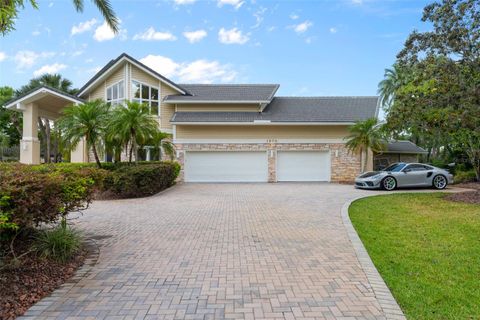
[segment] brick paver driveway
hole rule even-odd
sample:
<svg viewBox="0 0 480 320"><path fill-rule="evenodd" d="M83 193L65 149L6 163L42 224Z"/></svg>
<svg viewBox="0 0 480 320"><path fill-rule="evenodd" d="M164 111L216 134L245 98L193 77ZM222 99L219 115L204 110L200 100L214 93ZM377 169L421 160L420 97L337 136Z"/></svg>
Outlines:
<svg viewBox="0 0 480 320"><path fill-rule="evenodd" d="M267 319L339 319L381 319L385 316L360 265L341 219L340 210L345 201L368 192L354 189L350 186L331 184L279 184L183 184L154 197L144 199L96 202L77 222L77 227L96 238L101 251L98 262L86 276L64 294L57 298L44 310L40 307L30 313L38 318L99 319L211 319L216 318Z"/></svg>

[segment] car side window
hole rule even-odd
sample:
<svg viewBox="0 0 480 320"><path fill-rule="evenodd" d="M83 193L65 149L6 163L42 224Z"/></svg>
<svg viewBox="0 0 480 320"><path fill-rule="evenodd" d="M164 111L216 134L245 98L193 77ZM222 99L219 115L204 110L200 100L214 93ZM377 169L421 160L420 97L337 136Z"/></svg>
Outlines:
<svg viewBox="0 0 480 320"><path fill-rule="evenodd" d="M426 171L427 169L426 167L420 164L410 164L406 169L407 171L412 172Z"/></svg>

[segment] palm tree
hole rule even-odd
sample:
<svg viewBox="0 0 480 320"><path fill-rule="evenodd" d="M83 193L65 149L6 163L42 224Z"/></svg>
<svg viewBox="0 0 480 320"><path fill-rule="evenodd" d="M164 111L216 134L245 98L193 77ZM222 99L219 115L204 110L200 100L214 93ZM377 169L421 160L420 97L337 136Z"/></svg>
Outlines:
<svg viewBox="0 0 480 320"><path fill-rule="evenodd" d="M148 106L134 102L127 102L125 106L121 105L116 107L111 115L111 120L109 123L109 132L107 135L107 140L116 137L125 145L128 153L128 146L130 146L129 157L129 162L132 162L133 153L135 153L135 162L138 162L138 145L145 145L145 143L157 134L159 125L155 118L150 115Z"/></svg>
<svg viewBox="0 0 480 320"><path fill-rule="evenodd" d="M385 147L385 142L382 138L380 133L378 120L375 118L371 118L364 121L360 121L349 127L350 134L347 138L346 146L350 151L355 152L360 152L361 156L365 155L365 160L362 164L362 172L364 172L366 168L366 164L368 163L368 150L370 149L375 152L382 151Z"/></svg>
<svg viewBox="0 0 480 320"><path fill-rule="evenodd" d="M0 33L4 35L15 29L14 26L17 19L19 10L25 8L25 2L29 2L34 9L38 9L38 5L36 0L11 0L9 1L0 1ZM97 7L107 23L114 33L118 33L119 29L119 20L113 10L109 0L91 0ZM84 6L84 0L72 0L74 6L77 12L83 12Z"/></svg>
<svg viewBox="0 0 480 320"><path fill-rule="evenodd" d="M172 160L173 160L175 152L174 146L170 139L172 138L172 135L158 130L147 143L147 144L152 145L159 148L160 152L159 157L160 160L162 160L162 151Z"/></svg>
<svg viewBox="0 0 480 320"><path fill-rule="evenodd" d="M93 153L98 167L101 168L101 163L98 156L97 147L106 133L108 122L110 116L109 107L106 103L100 100L96 100L91 102L87 102L79 105L73 105L66 108L62 111L63 115L58 121L59 127L63 134L66 140L70 142L72 149L77 146L81 139L85 138L88 149L92 148Z"/></svg>
<svg viewBox="0 0 480 320"><path fill-rule="evenodd" d="M387 108L391 106L395 97L395 91L400 87L403 82L403 72L400 67L395 63L392 68L385 69L384 78L378 85L378 93L380 96L383 107Z"/></svg>

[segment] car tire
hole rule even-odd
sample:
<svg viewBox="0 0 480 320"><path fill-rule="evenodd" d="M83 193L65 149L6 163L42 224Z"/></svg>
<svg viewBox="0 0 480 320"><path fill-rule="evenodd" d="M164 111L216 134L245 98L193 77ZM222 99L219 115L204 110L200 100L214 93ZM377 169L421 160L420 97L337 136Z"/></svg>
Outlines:
<svg viewBox="0 0 480 320"><path fill-rule="evenodd" d="M432 180L432 187L438 190L442 190L446 188L448 184L448 182L447 178L443 175L435 175Z"/></svg>
<svg viewBox="0 0 480 320"><path fill-rule="evenodd" d="M391 176L387 176L381 181L381 185L382 189L389 191L391 191L397 188L397 182L395 178Z"/></svg>

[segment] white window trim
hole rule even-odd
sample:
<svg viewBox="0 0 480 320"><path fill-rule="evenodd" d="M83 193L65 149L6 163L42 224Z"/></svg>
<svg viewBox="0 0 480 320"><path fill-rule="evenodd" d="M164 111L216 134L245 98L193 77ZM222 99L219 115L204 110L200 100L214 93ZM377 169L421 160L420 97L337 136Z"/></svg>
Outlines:
<svg viewBox="0 0 480 320"><path fill-rule="evenodd" d="M142 81L136 80L138 79L131 78L130 81L130 93L131 101L134 101L134 99L139 99L134 97L133 87L132 82L134 82L134 81L142 85L143 86L148 86L149 88L153 88L158 90L158 100L153 100L158 102L158 107L157 105L158 111L157 115L153 115L153 116L160 117L161 99L161 95L160 87L153 86L149 84ZM152 101L151 99L147 99L151 102ZM143 100L143 98L140 98L140 100ZM140 94L141 96L141 91Z"/></svg>
<svg viewBox="0 0 480 320"><path fill-rule="evenodd" d="M104 99L108 104L108 102L112 103L113 102L117 102L119 103L127 100L126 87L126 83L125 79L122 79L118 81L107 86L106 81L105 83L104 90L105 90L104 95ZM107 93L108 89L113 87L114 86L118 85L118 84L123 81L124 83L124 96L123 98L112 99L110 101L106 98L108 98ZM112 90L112 98L113 98L113 88Z"/></svg>

